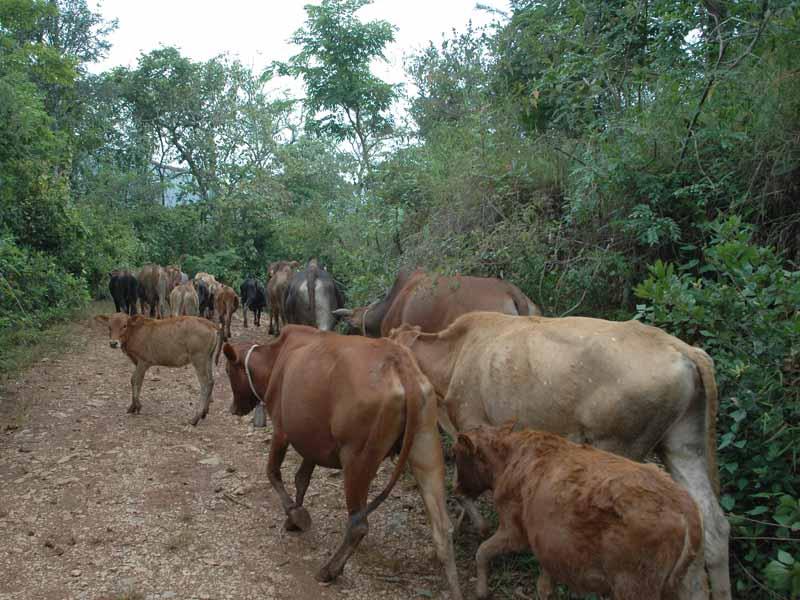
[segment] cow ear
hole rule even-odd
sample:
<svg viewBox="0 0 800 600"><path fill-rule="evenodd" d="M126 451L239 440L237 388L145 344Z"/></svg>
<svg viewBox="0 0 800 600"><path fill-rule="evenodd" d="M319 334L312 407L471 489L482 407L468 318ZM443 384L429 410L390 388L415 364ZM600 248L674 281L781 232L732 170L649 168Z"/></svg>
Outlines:
<svg viewBox="0 0 800 600"><path fill-rule="evenodd" d="M235 348L230 344L226 342L223 346L222 350L224 354L229 361L234 363L238 362L239 357L237 352Z"/></svg>
<svg viewBox="0 0 800 600"><path fill-rule="evenodd" d="M457 439L457 443L465 450L467 454L472 455L476 454L476 449L470 437L462 433L459 433Z"/></svg>
<svg viewBox="0 0 800 600"><path fill-rule="evenodd" d="M99 315L95 316L95 321L103 324L107 324L109 320L109 316L105 315Z"/></svg>

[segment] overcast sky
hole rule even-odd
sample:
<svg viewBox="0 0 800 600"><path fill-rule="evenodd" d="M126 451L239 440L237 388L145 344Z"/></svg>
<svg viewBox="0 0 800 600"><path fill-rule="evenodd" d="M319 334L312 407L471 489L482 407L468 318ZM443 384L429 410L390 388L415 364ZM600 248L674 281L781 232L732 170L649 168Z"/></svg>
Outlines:
<svg viewBox="0 0 800 600"><path fill-rule="evenodd" d="M288 42L291 35L305 20L304 6L309 0L226 0L219 2L204 0L105 0L100 3L100 11L106 19L118 19L119 28L110 36L112 47L108 58L91 69L96 72L119 66L135 67L138 55L163 45L177 46L184 55L196 60L206 60L223 52L236 56L245 64L259 71L274 60L285 60L299 50ZM362 9L359 14L362 20L383 19L397 27L396 40L387 50L387 65L375 67L375 73L390 83L405 82L403 56L426 46L429 41L440 42L444 33L465 30L470 19L476 27L489 23L497 17L476 8L476 0L375 0L373 4ZM482 4L508 11L508 0L482 0Z"/></svg>

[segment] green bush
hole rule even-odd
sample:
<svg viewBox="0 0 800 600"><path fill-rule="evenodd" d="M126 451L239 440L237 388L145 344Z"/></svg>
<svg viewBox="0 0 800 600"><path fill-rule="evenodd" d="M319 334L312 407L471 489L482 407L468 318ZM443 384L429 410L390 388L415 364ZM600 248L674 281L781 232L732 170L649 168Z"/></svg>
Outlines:
<svg viewBox="0 0 800 600"><path fill-rule="evenodd" d="M0 240L0 371L4 371L4 349L9 349L19 343L26 343L28 332L42 329L54 321L69 317L78 309L86 305L89 297L85 281L67 272L50 256L18 245L10 235L1 235Z"/></svg>
<svg viewBox="0 0 800 600"><path fill-rule="evenodd" d="M743 566L773 582L780 580L781 564L788 569L796 568L785 558L798 547L790 534L800 528L800 519L786 515L785 498L800 495L798 456L800 445L800 312L800 271L788 271L774 250L752 244L752 231L737 217L709 224L710 242L702 251L702 262L695 261L678 266L657 262L650 268L650 277L636 288L636 295L647 303L638 306L639 317L661 327L687 341L704 347L715 360L721 400L718 425L719 460L722 488L721 503L733 523L732 565L739 594L755 592L751 579L743 572ZM768 560L777 555L779 560L768 567Z"/></svg>

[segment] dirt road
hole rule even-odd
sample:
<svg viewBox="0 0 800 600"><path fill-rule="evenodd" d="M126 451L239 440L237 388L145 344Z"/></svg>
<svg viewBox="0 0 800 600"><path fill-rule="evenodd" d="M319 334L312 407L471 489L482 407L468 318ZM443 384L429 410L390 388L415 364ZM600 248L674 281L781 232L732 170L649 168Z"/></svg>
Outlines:
<svg viewBox="0 0 800 600"><path fill-rule="evenodd" d="M445 583L432 552L431 534L413 480L404 476L387 501L370 517L370 532L335 584L325 587L314 581L314 573L341 541L346 515L339 473L318 468L305 501L315 523L304 535L283 531L284 514L264 475L269 428L252 431L249 418L229 415L230 391L222 364L218 367L210 416L195 429L188 424L200 388L191 369L151 368L143 386L141 415L127 415L132 365L120 350L111 349L101 327L76 323L71 345L62 355L43 359L0 390L0 599L246 599L293 598L300 599L445 597ZM463 589L471 595L475 538L460 539L457 550ZM234 323L234 339L264 341L265 327L243 330L240 319ZM386 462L373 486L371 496L384 485L393 464ZM291 482L298 457L290 449L283 476Z"/></svg>

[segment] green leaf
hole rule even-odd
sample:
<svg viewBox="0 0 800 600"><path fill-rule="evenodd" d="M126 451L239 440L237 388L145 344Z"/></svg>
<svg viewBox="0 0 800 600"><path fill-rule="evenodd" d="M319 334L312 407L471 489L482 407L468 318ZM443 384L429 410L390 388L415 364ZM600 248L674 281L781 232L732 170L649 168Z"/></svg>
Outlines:
<svg viewBox="0 0 800 600"><path fill-rule="evenodd" d="M725 494L720 499L720 503L724 509L728 512L732 510L735 504L735 500L732 496Z"/></svg>

